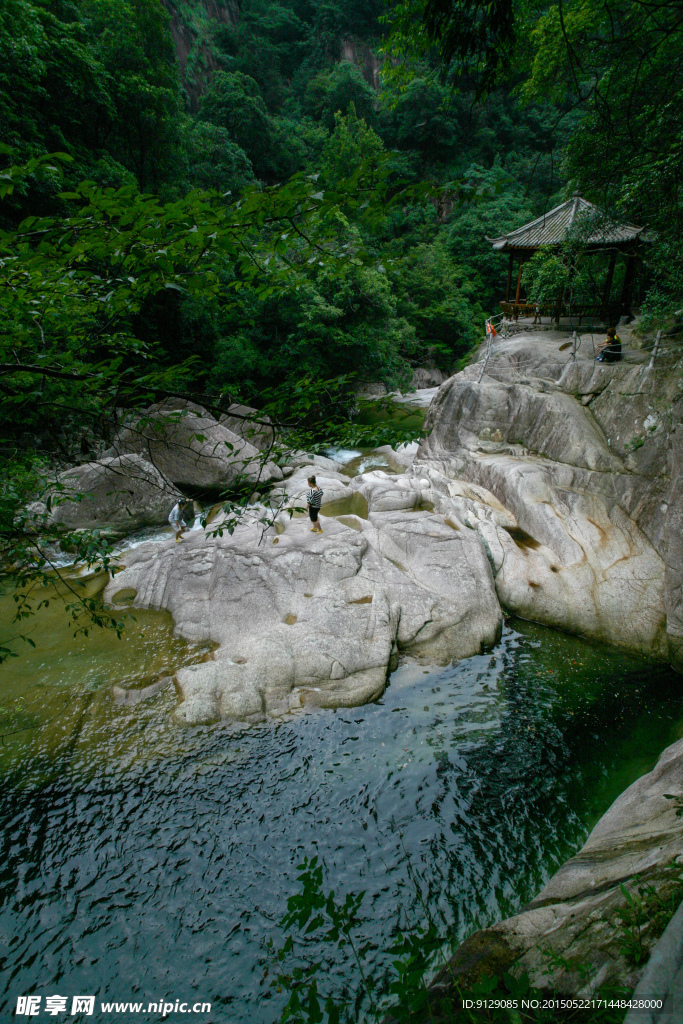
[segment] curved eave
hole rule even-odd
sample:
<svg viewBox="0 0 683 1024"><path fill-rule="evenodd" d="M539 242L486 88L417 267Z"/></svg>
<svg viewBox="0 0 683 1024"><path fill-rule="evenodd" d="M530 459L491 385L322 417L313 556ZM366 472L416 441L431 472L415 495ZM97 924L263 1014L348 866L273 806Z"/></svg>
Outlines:
<svg viewBox="0 0 683 1024"><path fill-rule="evenodd" d="M584 247L589 250L604 250L625 248L637 246L641 244L650 244L656 240L657 235L642 229L630 238L623 239L587 241ZM497 239L485 239L491 243L493 251L498 252L526 253L535 252L542 248L549 249L557 247L565 243L561 241L555 242L547 242L541 245L509 242L507 238Z"/></svg>

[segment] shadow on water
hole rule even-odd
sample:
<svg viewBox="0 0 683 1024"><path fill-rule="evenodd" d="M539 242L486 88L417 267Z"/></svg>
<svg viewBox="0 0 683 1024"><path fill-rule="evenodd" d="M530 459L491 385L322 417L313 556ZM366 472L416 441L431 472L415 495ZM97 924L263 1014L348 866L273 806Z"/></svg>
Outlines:
<svg viewBox="0 0 683 1024"><path fill-rule="evenodd" d="M2 999L9 1017L19 994L96 993L104 999L199 999L213 1002L212 1021L270 1023L279 1016L280 998L263 983L265 940L276 931L303 855L320 854L327 865L327 886L338 893L366 890L364 929L378 978L387 967L386 949L396 930L421 920L423 900L438 923L455 939L522 906L583 840L588 830L623 787L652 766L662 748L679 736L683 711L680 678L668 669L528 623L511 621L496 649L445 669L410 663L399 666L381 702L360 708L305 713L285 721L248 729L225 724L182 730L170 718L176 698L171 688L131 709L115 705L110 683L151 675L204 655L173 638L168 617L136 612L141 629L121 663L109 648L83 650L71 661L45 629L43 650L0 670L3 699L24 692L32 728L4 739L0 748L2 844L0 859ZM329 970L333 985L351 984L355 974L343 951Z"/></svg>

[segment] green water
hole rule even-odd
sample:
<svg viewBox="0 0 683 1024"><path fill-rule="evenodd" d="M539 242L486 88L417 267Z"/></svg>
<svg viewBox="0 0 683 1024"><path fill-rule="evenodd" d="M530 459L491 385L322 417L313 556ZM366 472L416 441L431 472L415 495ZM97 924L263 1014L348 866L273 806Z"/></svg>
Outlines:
<svg viewBox="0 0 683 1024"><path fill-rule="evenodd" d="M79 596L88 596L101 590L105 580L69 580L77 595L42 587L34 588L31 595L36 614L21 623L13 622L16 606L11 594L0 595L0 645L23 633L35 646L19 639L8 645L17 654L0 665L0 735L4 736L0 752L0 768L17 767L22 764L39 763L50 773L52 758L59 759L65 743L79 746L85 735L106 732L123 740L122 709L113 696L112 686L142 688L175 671L178 667L203 659L210 648L194 646L173 634L173 620L168 612L133 609L116 614L125 627L121 640L113 629L92 627L84 615L74 620L67 607ZM155 697L156 714L169 715L178 699L172 687ZM47 607L37 607L48 600Z"/></svg>
<svg viewBox="0 0 683 1024"><path fill-rule="evenodd" d="M410 430L421 430L427 413L427 409L411 405L407 403L396 403L390 399L386 399L362 404L357 418L358 422L364 425L391 424L395 427Z"/></svg>
<svg viewBox="0 0 683 1024"><path fill-rule="evenodd" d="M131 708L117 704L111 685L141 686L207 653L175 638L167 614L135 611L122 640L102 631L74 639L59 604L51 604L32 624L35 646L0 667L2 848L0 852L0 1003L8 1020L20 994L93 993L104 999L196 998L213 1002L213 1024L267 1024L278 1019L282 999L264 984L266 939L282 939L278 929L303 856L318 854L326 864L326 885L339 895L365 889L361 939L369 944L369 969L381 981L389 965L386 951L397 928L414 926L429 911L452 941L515 910L534 896L557 867L583 843L588 830L623 788L653 765L662 748L683 734L682 678L659 666L528 623L510 621L496 649L445 669L414 663L401 664L381 701L361 708L309 712L249 729L224 723L193 729L178 728L170 715L178 699L172 687ZM309 941L308 956L325 960L325 985L339 989L357 984L353 960ZM6 624L12 609L2 598Z"/></svg>

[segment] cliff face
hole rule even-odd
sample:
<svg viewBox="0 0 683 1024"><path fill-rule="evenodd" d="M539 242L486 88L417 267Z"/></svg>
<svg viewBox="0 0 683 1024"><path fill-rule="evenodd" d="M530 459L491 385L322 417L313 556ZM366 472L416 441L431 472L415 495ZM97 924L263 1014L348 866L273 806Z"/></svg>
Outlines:
<svg viewBox="0 0 683 1024"><path fill-rule="evenodd" d="M380 60L367 43L350 37L341 40L341 60L354 64L360 69L364 79L375 90L379 89L379 79L381 64Z"/></svg>
<svg viewBox="0 0 683 1024"><path fill-rule="evenodd" d="M683 401L681 386L683 347L673 339L662 345L652 366L649 353L626 346L624 362L610 365L595 362L592 335L585 334L575 355L564 334L552 332L522 334L497 343L483 374L481 363L471 366L441 386L432 404L426 425L430 432L415 463L439 467L448 478L468 481L487 488L514 514L524 534L512 539L502 531L487 537L500 604L523 617L671 661L676 668L683 669L683 544L681 540L681 480Z"/></svg>
<svg viewBox="0 0 683 1024"><path fill-rule="evenodd" d="M215 43L216 32L223 26L236 26L240 18L240 9L236 0L162 0L170 18L170 29L177 52L182 82L188 96L192 110L196 111L213 73L220 66ZM379 87L380 61L367 42L350 36L339 40L338 60L357 65L366 81L376 91Z"/></svg>
<svg viewBox="0 0 683 1024"><path fill-rule="evenodd" d="M164 0L164 5L170 16L170 29L177 52L182 82L189 98L191 109L196 111L201 96L206 90L212 74L218 68L213 39L217 26L235 26L239 18L239 8L235 0Z"/></svg>

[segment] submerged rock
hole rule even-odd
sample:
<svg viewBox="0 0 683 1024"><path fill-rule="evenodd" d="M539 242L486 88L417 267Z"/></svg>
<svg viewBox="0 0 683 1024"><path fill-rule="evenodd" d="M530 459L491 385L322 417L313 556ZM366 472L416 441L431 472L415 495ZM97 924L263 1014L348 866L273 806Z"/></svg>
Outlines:
<svg viewBox="0 0 683 1024"><path fill-rule="evenodd" d="M112 694L116 703L121 706L132 707L148 699L167 687L171 685L173 680L171 676L165 676L144 688L123 688L116 685L112 687Z"/></svg>

